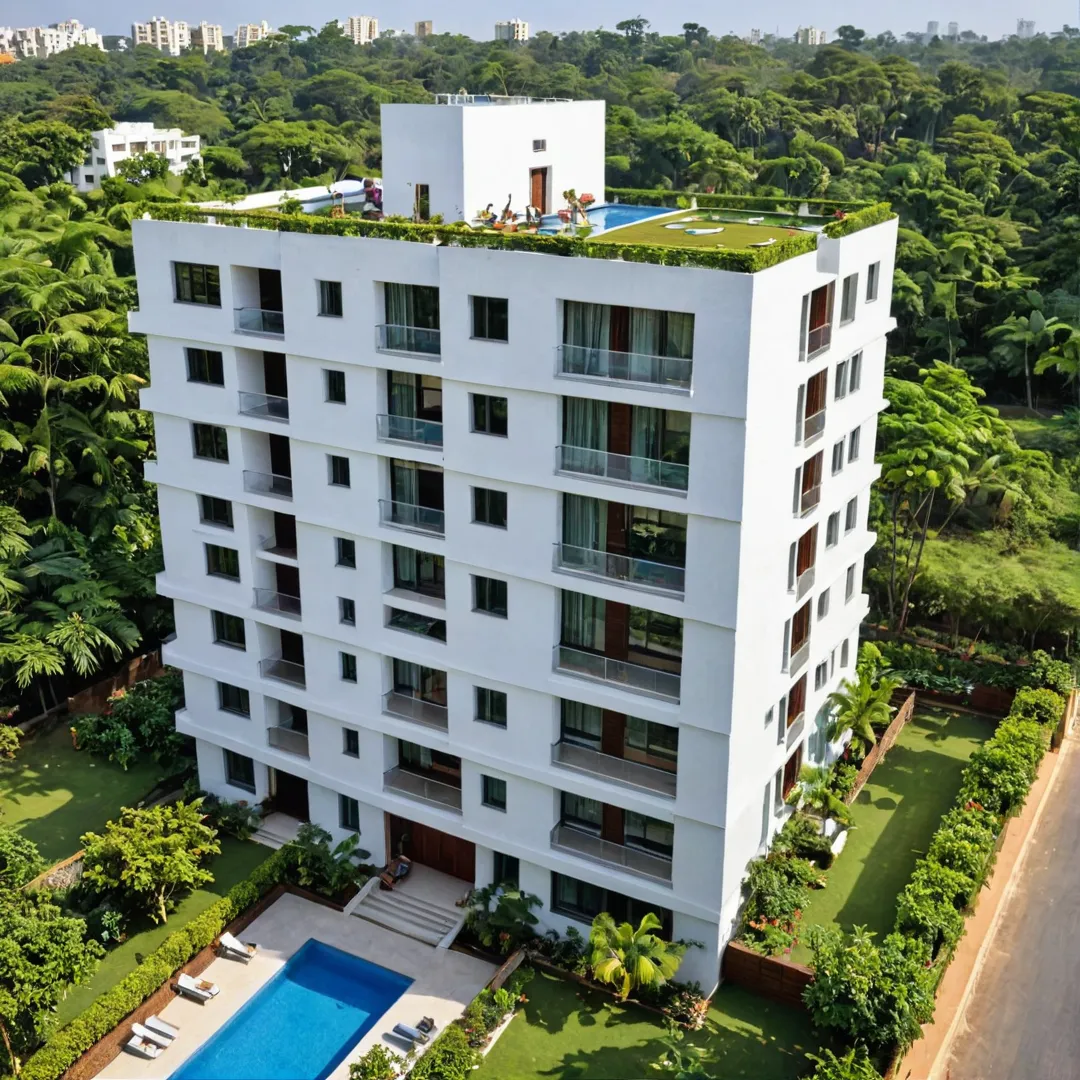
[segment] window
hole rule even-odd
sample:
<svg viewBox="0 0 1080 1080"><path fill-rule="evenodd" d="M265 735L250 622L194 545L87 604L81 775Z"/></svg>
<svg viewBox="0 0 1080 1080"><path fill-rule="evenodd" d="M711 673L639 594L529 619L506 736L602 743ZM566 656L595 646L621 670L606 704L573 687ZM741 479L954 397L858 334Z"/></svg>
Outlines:
<svg viewBox="0 0 1080 1080"><path fill-rule="evenodd" d="M533 152L541 152L546 151L546 139L533 139L532 144Z"/></svg>
<svg viewBox="0 0 1080 1080"><path fill-rule="evenodd" d="M239 554L238 550L211 544L205 544L206 573L210 576L216 576L238 581L240 580Z"/></svg>
<svg viewBox="0 0 1080 1080"><path fill-rule="evenodd" d="M395 545L393 551L394 589L401 589L445 599L445 560L443 556Z"/></svg>
<svg viewBox="0 0 1080 1080"><path fill-rule="evenodd" d="M845 591L845 603L851 600L855 591L855 581L856 565L849 566L846 572Z"/></svg>
<svg viewBox="0 0 1080 1080"><path fill-rule="evenodd" d="M240 788L254 794L256 790L255 782L254 763L252 759L226 749L223 751L224 759L226 780L229 785Z"/></svg>
<svg viewBox="0 0 1080 1080"><path fill-rule="evenodd" d="M845 533L852 531L856 526L858 509L857 498L853 498L847 503L845 514Z"/></svg>
<svg viewBox="0 0 1080 1080"><path fill-rule="evenodd" d="M505 437L507 433L507 398L478 394L471 394L472 410L472 432Z"/></svg>
<svg viewBox="0 0 1080 1080"><path fill-rule="evenodd" d="M849 640L845 639L841 644L840 663L841 668L846 668L849 663L849 655L850 651L849 644Z"/></svg>
<svg viewBox="0 0 1080 1080"><path fill-rule="evenodd" d="M844 464L844 441L840 440L839 442L835 443L832 449L831 470L833 475L836 475L842 471Z"/></svg>
<svg viewBox="0 0 1080 1080"><path fill-rule="evenodd" d="M213 638L215 643L246 650L246 638L244 620L236 616L217 611L211 611L212 618Z"/></svg>
<svg viewBox="0 0 1080 1080"><path fill-rule="evenodd" d="M846 396L848 387L847 380L847 361L842 361L836 365L834 388L834 400L840 400Z"/></svg>
<svg viewBox="0 0 1080 1080"><path fill-rule="evenodd" d="M356 799L339 794L339 824L342 829L356 833L360 833L359 818L359 805Z"/></svg>
<svg viewBox="0 0 1080 1080"><path fill-rule="evenodd" d="M356 548L355 541L345 538L335 537L336 561L336 565L341 567L352 568L356 568Z"/></svg>
<svg viewBox="0 0 1080 1080"><path fill-rule="evenodd" d="M839 512L838 511L829 515L827 522L826 533L826 547L828 548L836 545L839 538Z"/></svg>
<svg viewBox="0 0 1080 1080"><path fill-rule="evenodd" d="M472 337L475 339L504 342L508 341L508 299L474 296L471 298L472 308Z"/></svg>
<svg viewBox="0 0 1080 1080"><path fill-rule="evenodd" d="M214 525L229 529L233 529L233 518L231 501L211 496L199 495L200 505L200 523Z"/></svg>
<svg viewBox="0 0 1080 1080"><path fill-rule="evenodd" d="M767 711L765 717L765 726L766 728L772 724L775 718L775 707L770 707Z"/></svg>
<svg viewBox="0 0 1080 1080"><path fill-rule="evenodd" d="M860 389L861 381L862 352L854 354L847 362L848 366L848 392L853 393Z"/></svg>
<svg viewBox="0 0 1080 1080"><path fill-rule="evenodd" d="M193 423L192 428L194 451L194 457L202 459L228 463L229 459L227 431L224 427L213 425Z"/></svg>
<svg viewBox="0 0 1080 1080"><path fill-rule="evenodd" d="M507 493L483 488L473 488L473 522L506 529L507 525Z"/></svg>
<svg viewBox="0 0 1080 1080"><path fill-rule="evenodd" d="M504 692L477 686L475 690L475 719L479 721L497 725L505 728L507 723L507 694Z"/></svg>
<svg viewBox="0 0 1080 1080"><path fill-rule="evenodd" d="M851 322L855 317L855 313L857 301L858 281L858 274L846 276L843 282L840 321L841 325Z"/></svg>
<svg viewBox="0 0 1080 1080"><path fill-rule="evenodd" d="M624 812L624 842L627 847L633 847L652 852L668 858L672 856L674 828L673 823L660 821L628 810Z"/></svg>
<svg viewBox="0 0 1080 1080"><path fill-rule="evenodd" d="M507 885L516 889L519 884L519 858L495 851L493 855L493 883Z"/></svg>
<svg viewBox="0 0 1080 1080"><path fill-rule="evenodd" d="M830 594L830 589L826 588L818 597L817 606L817 617L819 620L825 618L829 612Z"/></svg>
<svg viewBox="0 0 1080 1080"><path fill-rule="evenodd" d="M342 282L318 280L317 284L318 288L319 316L341 317L343 313L342 296Z"/></svg>
<svg viewBox="0 0 1080 1080"><path fill-rule="evenodd" d="M335 486L350 487L350 463L348 458L336 455L327 455L328 462L329 484Z"/></svg>
<svg viewBox="0 0 1080 1080"><path fill-rule="evenodd" d="M505 618L507 617L507 582L475 575L473 576L474 610Z"/></svg>
<svg viewBox="0 0 1080 1080"><path fill-rule="evenodd" d="M603 911L609 912L617 922L628 921L636 926L647 911L654 911L662 921L663 927L656 933L668 941L671 936L672 916L670 911L582 881L571 877L553 872L551 876L551 910L587 924L598 914Z"/></svg>
<svg viewBox="0 0 1080 1080"><path fill-rule="evenodd" d="M483 805L502 811L506 811L506 781L498 778L482 775L482 801Z"/></svg>
<svg viewBox="0 0 1080 1080"><path fill-rule="evenodd" d="M878 285L880 273L880 261L869 265L867 271L866 290L865 301L870 302L875 301L878 297Z"/></svg>
<svg viewBox="0 0 1080 1080"><path fill-rule="evenodd" d="M246 717L250 717L250 703L248 691L230 684L217 682L219 710L232 713Z"/></svg>
<svg viewBox="0 0 1080 1080"><path fill-rule="evenodd" d="M828 680L828 661L824 661L815 666L814 680L815 690L819 690L825 685Z"/></svg>
<svg viewBox="0 0 1080 1080"><path fill-rule="evenodd" d="M859 456L861 436L861 428L856 428L850 434L848 448L848 463L855 462Z"/></svg>
<svg viewBox="0 0 1080 1080"><path fill-rule="evenodd" d="M343 728L343 755L357 758L359 757L359 732L355 729L347 728Z"/></svg>
<svg viewBox="0 0 1080 1080"><path fill-rule="evenodd" d="M340 676L343 681L357 683L357 663L355 655L344 652L339 652L340 666Z"/></svg>
<svg viewBox="0 0 1080 1080"><path fill-rule="evenodd" d="M344 625L355 626L356 622L355 602L350 598L338 597L339 619L339 623Z"/></svg>
<svg viewBox="0 0 1080 1080"><path fill-rule="evenodd" d="M87 173L84 177L84 182L89 185L93 185L95 182L95 175L92 173Z"/></svg>
<svg viewBox="0 0 1080 1080"><path fill-rule="evenodd" d="M203 383L218 386L224 386L223 361L221 352L195 348L185 348L189 382Z"/></svg>
<svg viewBox="0 0 1080 1080"><path fill-rule="evenodd" d="M193 303L217 307L221 307L219 267L215 266L174 262L175 298L177 302Z"/></svg>
<svg viewBox="0 0 1080 1080"><path fill-rule="evenodd" d="M678 729L627 715L624 739L624 757L635 760L648 759L645 763L658 767L675 769L678 757Z"/></svg>
<svg viewBox="0 0 1080 1080"><path fill-rule="evenodd" d="M326 402L346 404L346 381L344 372L330 369L324 369Z"/></svg>

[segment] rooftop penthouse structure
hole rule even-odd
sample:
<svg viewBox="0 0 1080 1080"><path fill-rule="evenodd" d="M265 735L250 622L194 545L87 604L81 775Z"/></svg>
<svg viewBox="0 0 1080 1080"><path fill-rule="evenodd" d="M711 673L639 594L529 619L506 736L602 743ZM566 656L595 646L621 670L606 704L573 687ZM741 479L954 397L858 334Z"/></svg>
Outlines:
<svg viewBox="0 0 1080 1080"><path fill-rule="evenodd" d="M404 853L469 885L511 880L542 898L541 928L582 928L601 910L632 920L654 910L670 935L704 943L686 954L679 977L715 987L721 952L736 923L745 868L790 812L784 801L804 764L829 758L827 695L853 673L866 599L861 589L883 372L896 225L879 207L811 207L783 199L685 199L629 193L604 201L602 103L479 102L383 107L385 209L413 216L418 183L444 226L163 204L133 226L140 304L130 329L147 334L153 380L142 401L154 414L159 454L146 470L158 486L166 566L157 586L174 600L177 633L164 658L184 671L186 702L177 725L196 739L201 786L227 799L267 800L274 813L321 824L339 838L359 830L374 863ZM531 197L534 169L550 170L547 191L594 192L588 232L557 217L563 200L553 193L537 233L468 227L476 211L510 192L518 211Z"/></svg>

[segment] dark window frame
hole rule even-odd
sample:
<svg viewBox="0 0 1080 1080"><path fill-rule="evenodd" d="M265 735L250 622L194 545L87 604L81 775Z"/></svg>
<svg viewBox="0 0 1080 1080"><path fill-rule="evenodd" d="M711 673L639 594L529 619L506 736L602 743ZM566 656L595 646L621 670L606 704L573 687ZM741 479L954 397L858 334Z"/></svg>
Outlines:
<svg viewBox="0 0 1080 1080"><path fill-rule="evenodd" d="M481 773L481 803L486 807L503 812L507 812L507 783L504 779Z"/></svg>
<svg viewBox="0 0 1080 1080"><path fill-rule="evenodd" d="M473 611L504 619L508 618L508 583L504 580L492 578L481 575L472 575L473 597ZM501 591L501 606L498 600Z"/></svg>
<svg viewBox="0 0 1080 1080"><path fill-rule="evenodd" d="M321 279L317 279L318 313L320 317L342 318L343 314L342 282Z"/></svg>
<svg viewBox="0 0 1080 1080"><path fill-rule="evenodd" d="M343 455L327 454L328 485L351 489L351 466L349 458Z"/></svg>
<svg viewBox="0 0 1080 1080"><path fill-rule="evenodd" d="M335 566L352 569L356 569L356 544L354 540L342 537L335 537Z"/></svg>
<svg viewBox="0 0 1080 1080"><path fill-rule="evenodd" d="M217 685L218 695L218 706L219 710L250 719L250 694L246 689L218 681ZM233 695L235 691L236 705L232 704L228 701Z"/></svg>
<svg viewBox="0 0 1080 1080"><path fill-rule="evenodd" d="M343 651L339 651L339 672L341 681L357 684L358 678L357 656L354 654Z"/></svg>
<svg viewBox="0 0 1080 1080"><path fill-rule="evenodd" d="M509 343L509 317L508 312L509 302L507 298L480 296L471 296L471 336L472 340Z"/></svg>
<svg viewBox="0 0 1080 1080"><path fill-rule="evenodd" d="M342 752L344 756L359 758L359 730L347 727L343 727L343 748Z"/></svg>
<svg viewBox="0 0 1080 1080"><path fill-rule="evenodd" d="M199 499L199 519L202 524L230 530L234 530L234 522L231 501L223 498L200 494ZM223 520L219 520L212 512L224 509L222 516ZM208 507L211 513L207 513Z"/></svg>
<svg viewBox="0 0 1080 1080"><path fill-rule="evenodd" d="M360 831L359 818L359 802L355 798L339 793L339 828L359 835Z"/></svg>
<svg viewBox="0 0 1080 1080"><path fill-rule="evenodd" d="M339 625L356 626L356 613L355 602L353 599L345 597L338 597L339 621Z"/></svg>
<svg viewBox="0 0 1080 1080"><path fill-rule="evenodd" d="M214 644L246 652L246 631L245 620L239 616L229 614L211 608L213 639ZM238 640L231 640L228 635L230 625L235 629L238 625L240 631ZM232 619L236 622L228 622Z"/></svg>
<svg viewBox="0 0 1080 1080"><path fill-rule="evenodd" d="M249 757L223 747L224 766L226 782L230 786L255 794L257 789L255 779L254 760ZM247 763L241 767L242 776L234 774L232 766ZM245 778L250 773L250 782Z"/></svg>
<svg viewBox="0 0 1080 1080"><path fill-rule="evenodd" d="M215 265L173 261L174 302L196 304L202 306L221 308L220 277L220 267Z"/></svg>
<svg viewBox="0 0 1080 1080"><path fill-rule="evenodd" d="M508 437L508 399L502 396L470 393L470 430L474 433L503 438Z"/></svg>
<svg viewBox="0 0 1080 1080"><path fill-rule="evenodd" d="M193 383L224 387L223 354L219 351L200 348L185 347L185 355L187 367L187 382Z"/></svg>
<svg viewBox="0 0 1080 1080"><path fill-rule="evenodd" d="M229 463L228 433L226 428L220 425L192 422L192 435L193 455L197 460L211 461L225 464ZM201 452L201 449L211 451L208 453Z"/></svg>
<svg viewBox="0 0 1080 1080"><path fill-rule="evenodd" d="M479 686L474 686L474 717L476 721L505 729L507 727L508 699L506 692ZM501 710L502 716L500 720L498 715Z"/></svg>
<svg viewBox="0 0 1080 1080"><path fill-rule="evenodd" d="M473 486L472 490L473 502L473 523L506 530L508 527L508 493L500 490Z"/></svg>
<svg viewBox="0 0 1080 1080"><path fill-rule="evenodd" d="M335 369L324 369L324 381L325 399L327 403L347 404L346 372Z"/></svg>
<svg viewBox="0 0 1080 1080"><path fill-rule="evenodd" d="M217 577L236 582L241 581L240 570L239 553L238 549L216 544L204 543L204 550L207 576ZM235 574L227 568L228 564L235 564ZM217 565L223 558L225 565Z"/></svg>

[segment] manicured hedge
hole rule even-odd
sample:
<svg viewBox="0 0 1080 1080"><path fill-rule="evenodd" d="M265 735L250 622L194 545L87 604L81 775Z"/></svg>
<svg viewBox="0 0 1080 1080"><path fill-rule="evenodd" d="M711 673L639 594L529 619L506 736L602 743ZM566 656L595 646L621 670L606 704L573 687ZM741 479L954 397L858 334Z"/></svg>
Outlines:
<svg viewBox="0 0 1080 1080"><path fill-rule="evenodd" d="M885 222L897 216L888 203L882 202L848 213L845 217L832 221L825 225L824 230L825 235L832 239L837 239Z"/></svg>
<svg viewBox="0 0 1080 1080"><path fill-rule="evenodd" d="M249 877L232 888L227 894L182 928L169 935L136 969L55 1034L25 1062L20 1075L23 1080L55 1080L99 1040L113 1030L129 1014L173 976L176 971L214 941L228 924L276 885L288 879L293 867L291 852L282 848L254 870Z"/></svg>

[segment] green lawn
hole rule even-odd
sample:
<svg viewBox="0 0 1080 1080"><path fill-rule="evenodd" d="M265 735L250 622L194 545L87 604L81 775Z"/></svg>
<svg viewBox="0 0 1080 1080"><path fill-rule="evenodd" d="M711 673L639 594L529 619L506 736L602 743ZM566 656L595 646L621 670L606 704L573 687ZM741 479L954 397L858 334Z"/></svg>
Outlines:
<svg viewBox="0 0 1080 1080"><path fill-rule="evenodd" d="M721 248L736 250L748 249L751 244L772 240L778 242L798 233L798 230L766 224L750 225L745 221L709 220L709 211L695 210L649 219L621 227L610 233L600 233L591 238L590 242L628 244L655 244L672 247L697 247L715 250ZM685 228L704 230L722 228L722 232L691 235L680 229L667 229L667 225L682 221L688 217L696 220Z"/></svg>
<svg viewBox="0 0 1080 1080"><path fill-rule="evenodd" d="M1075 455L1080 449L1080 427L1065 420L1063 413L1050 417L1033 417L1011 418L1007 420L1019 444L1025 448L1044 450L1060 457Z"/></svg>
<svg viewBox="0 0 1080 1080"><path fill-rule="evenodd" d="M853 825L846 846L827 874L827 888L814 891L802 917L803 932L812 925L838 925L847 930L859 924L883 936L893 928L897 896L908 882L916 860L923 855L942 815L951 808L960 784L961 773L973 751L993 734L993 722L964 713L922 708L917 711L851 807ZM793 950L792 959L806 964L811 955L804 940Z"/></svg>
<svg viewBox="0 0 1080 1080"><path fill-rule="evenodd" d="M14 760L0 763L0 822L14 826L36 843L43 857L51 864L79 851L81 835L88 831L99 831L124 805L134 805L151 791L162 775L160 767L152 762L136 763L126 771L104 759L73 750L68 724L62 721L52 731L26 740Z"/></svg>
<svg viewBox="0 0 1080 1080"><path fill-rule="evenodd" d="M172 932L181 928L245 878L272 853L270 849L253 841L241 841L228 837L220 837L222 852L207 865L216 878L212 884L185 897L163 925L152 924L148 919L143 928L132 933L125 942L109 951L90 982L73 990L59 1006L57 1012L60 1023L67 1023L92 1003L95 998L108 990L128 974Z"/></svg>
<svg viewBox="0 0 1080 1080"><path fill-rule="evenodd" d="M525 989L529 1000L489 1053L476 1076L478 1080L535 1080L543 1076L560 1080L627 1080L661 1075L649 1067L662 1056L665 1027L661 1017L632 1005L621 1006L612 998L539 971ZM734 986L724 986L716 994L706 1028L692 1036L692 1041L711 1048L713 1065L708 1071L724 1078L746 1077L755 1080L793 1080L807 1070L806 1052L816 1050L819 1044L806 1014L760 999Z"/></svg>

